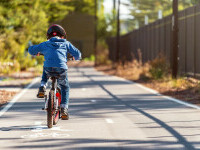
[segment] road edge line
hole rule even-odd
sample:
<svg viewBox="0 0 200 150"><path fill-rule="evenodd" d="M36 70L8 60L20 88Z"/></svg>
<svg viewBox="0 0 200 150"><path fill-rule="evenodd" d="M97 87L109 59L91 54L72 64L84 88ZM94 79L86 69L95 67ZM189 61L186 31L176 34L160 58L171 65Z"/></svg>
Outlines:
<svg viewBox="0 0 200 150"><path fill-rule="evenodd" d="M112 119L108 118L106 118L105 121L110 124L113 124L114 122Z"/></svg>
<svg viewBox="0 0 200 150"><path fill-rule="evenodd" d="M141 84L137 83L133 81L128 80L121 77L115 76L116 77L119 79L124 80L122 81L127 81L129 83L133 83L137 86L145 90L157 95L162 97L170 101L171 101L184 105L188 107L194 108L200 110L200 106L194 104L188 103L190 102L185 102L181 100L168 96L161 94L157 91L153 89L147 87Z"/></svg>
<svg viewBox="0 0 200 150"><path fill-rule="evenodd" d="M6 106L5 105L1 111L0 109L0 117L3 116L4 113L6 112L12 107L15 102L17 102L20 97L26 93L28 89L32 87L35 83L39 81L40 77L37 77L33 79L31 83L24 88L21 92L14 96L14 97Z"/></svg>
<svg viewBox="0 0 200 150"><path fill-rule="evenodd" d="M158 92L150 88L144 86L140 84L134 82L137 86L142 88L152 93L162 97L166 99L180 104L190 107L197 109L199 109L200 111L200 107L197 105L192 104L188 102L186 102L182 100L177 99L172 97L161 94Z"/></svg>

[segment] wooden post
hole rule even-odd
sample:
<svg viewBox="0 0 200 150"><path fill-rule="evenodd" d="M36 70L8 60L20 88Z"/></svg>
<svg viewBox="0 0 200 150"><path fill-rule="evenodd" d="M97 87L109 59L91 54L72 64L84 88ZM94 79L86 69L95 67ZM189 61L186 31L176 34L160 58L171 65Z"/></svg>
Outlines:
<svg viewBox="0 0 200 150"><path fill-rule="evenodd" d="M94 7L95 12L93 13L95 13L94 20L95 31L94 32L94 48L95 62L95 66L97 66L97 0L94 0L95 7L94 5L95 9Z"/></svg>
<svg viewBox="0 0 200 150"><path fill-rule="evenodd" d="M117 9L116 8L116 0L113 0L113 10Z"/></svg>
<svg viewBox="0 0 200 150"><path fill-rule="evenodd" d="M119 63L120 61L120 0L118 0L118 4L117 17L117 32L116 47L116 62Z"/></svg>
<svg viewBox="0 0 200 150"><path fill-rule="evenodd" d="M173 0L173 9L172 24L172 37L173 35L172 40L172 78L177 78L178 68L178 0Z"/></svg>

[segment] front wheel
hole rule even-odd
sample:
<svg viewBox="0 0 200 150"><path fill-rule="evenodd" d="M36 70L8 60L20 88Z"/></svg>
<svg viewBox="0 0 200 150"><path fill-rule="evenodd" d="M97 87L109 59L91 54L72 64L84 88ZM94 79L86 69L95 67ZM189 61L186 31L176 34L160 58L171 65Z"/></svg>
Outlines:
<svg viewBox="0 0 200 150"><path fill-rule="evenodd" d="M53 124L53 117L54 111L53 113L54 102L53 104L54 100L54 92L52 89L49 93L48 107L47 110L47 124L48 128L52 128Z"/></svg>
<svg viewBox="0 0 200 150"><path fill-rule="evenodd" d="M56 102L55 112L53 116L53 125L56 125L58 123L60 116L60 110L61 96L61 91L58 87L56 93L56 100L55 104Z"/></svg>
<svg viewBox="0 0 200 150"><path fill-rule="evenodd" d="M53 125L56 125L58 123L60 116L60 110L56 110L58 111L54 114L53 121Z"/></svg>

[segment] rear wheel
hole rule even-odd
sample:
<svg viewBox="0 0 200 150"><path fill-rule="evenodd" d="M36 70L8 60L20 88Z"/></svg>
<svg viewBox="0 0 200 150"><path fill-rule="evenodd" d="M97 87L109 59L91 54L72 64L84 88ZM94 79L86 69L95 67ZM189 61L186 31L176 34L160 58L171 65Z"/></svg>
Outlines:
<svg viewBox="0 0 200 150"><path fill-rule="evenodd" d="M48 128L52 128L53 124L53 117L54 113L53 110L54 104L53 106L54 98L54 92L52 89L49 93L48 107L47 110L47 124Z"/></svg>

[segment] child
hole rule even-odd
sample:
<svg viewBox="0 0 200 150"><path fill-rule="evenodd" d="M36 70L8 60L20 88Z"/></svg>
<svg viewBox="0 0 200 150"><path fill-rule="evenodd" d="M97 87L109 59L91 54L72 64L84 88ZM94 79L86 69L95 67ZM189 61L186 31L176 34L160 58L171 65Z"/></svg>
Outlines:
<svg viewBox="0 0 200 150"><path fill-rule="evenodd" d="M69 53L77 60L81 59L81 54L79 50L73 46L70 42L66 40L66 34L65 30L59 25L55 24L50 26L47 32L47 37L48 41L43 42L38 45L31 46L28 50L31 55L36 55L40 54L40 53L44 55L44 60L45 58L43 69L44 67L41 83L38 94L37 96L40 97L40 95L44 95L46 88L47 78L47 74L51 73L59 74L58 84L60 85L61 89L61 111L62 119L68 120L69 118L68 110L69 94L69 86L67 72L68 67L67 66L67 54Z"/></svg>

